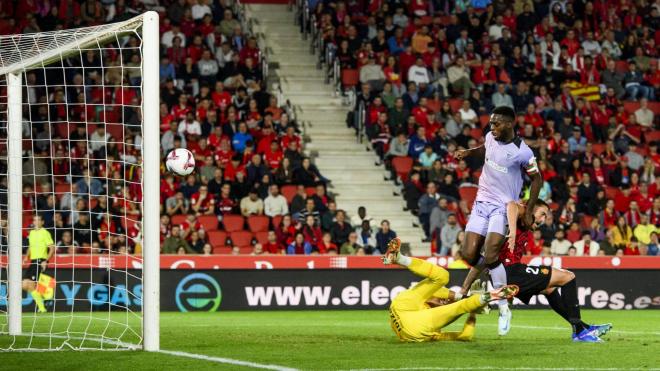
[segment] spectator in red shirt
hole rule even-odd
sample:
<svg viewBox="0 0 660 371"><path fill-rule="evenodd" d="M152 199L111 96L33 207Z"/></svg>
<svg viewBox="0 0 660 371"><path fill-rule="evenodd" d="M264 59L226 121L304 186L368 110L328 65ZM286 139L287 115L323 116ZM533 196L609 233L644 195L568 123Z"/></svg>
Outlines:
<svg viewBox="0 0 660 371"><path fill-rule="evenodd" d="M599 222L604 228L608 229L612 227L616 224L617 216L618 218L618 213L615 209L615 204L614 200L607 200L605 208L599 215Z"/></svg>
<svg viewBox="0 0 660 371"><path fill-rule="evenodd" d="M263 246L263 252L270 254L284 254L284 245L279 242L277 236L276 232L273 230L268 230L267 241Z"/></svg>
<svg viewBox="0 0 660 371"><path fill-rule="evenodd" d="M215 199L212 195L208 193L208 189L206 185L199 186L199 191L191 196L191 206L193 210L197 216L202 215L209 215L213 214L214 210L215 203Z"/></svg>

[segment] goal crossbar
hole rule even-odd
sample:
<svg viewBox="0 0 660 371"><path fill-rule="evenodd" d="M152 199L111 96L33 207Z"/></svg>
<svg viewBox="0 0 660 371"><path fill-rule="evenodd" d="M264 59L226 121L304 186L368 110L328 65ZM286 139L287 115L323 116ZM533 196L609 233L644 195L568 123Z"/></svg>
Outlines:
<svg viewBox="0 0 660 371"><path fill-rule="evenodd" d="M114 41L116 37L124 33L133 32L142 26L145 17L149 12L124 21L105 25L57 31L0 36L0 75L5 75L11 73L16 73L47 65L54 62L68 57L86 48Z"/></svg>

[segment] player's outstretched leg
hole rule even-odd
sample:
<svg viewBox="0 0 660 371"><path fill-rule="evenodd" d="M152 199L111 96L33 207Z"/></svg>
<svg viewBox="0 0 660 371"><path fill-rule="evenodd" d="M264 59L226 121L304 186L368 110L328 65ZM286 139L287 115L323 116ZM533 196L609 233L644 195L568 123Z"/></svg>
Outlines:
<svg viewBox="0 0 660 371"><path fill-rule="evenodd" d="M582 321L581 316L577 292L577 286L574 273L566 270L553 268L549 287L545 293L551 308L571 324L573 333L572 337L574 342L601 342L600 336L607 334L612 329L612 324L590 325ZM556 287L561 287L561 295L556 288Z"/></svg>
<svg viewBox="0 0 660 371"><path fill-rule="evenodd" d="M512 298L518 293L519 287L515 285L508 285L499 289L479 294L475 294L465 299L450 304L429 309L431 316L431 323L433 328L439 331L442 328L456 320L457 318L466 313L474 313L487 304L488 302Z"/></svg>
<svg viewBox="0 0 660 371"><path fill-rule="evenodd" d="M425 279L407 291L411 293L417 298L421 300L427 300L432 297L447 299L450 295L449 290L444 287L449 281L449 272L443 268L421 259L406 256L400 253L401 242L399 238L394 238L388 244L388 248L382 259L384 264L397 264L405 267L415 274ZM453 294L452 299L457 300L463 297L459 294Z"/></svg>

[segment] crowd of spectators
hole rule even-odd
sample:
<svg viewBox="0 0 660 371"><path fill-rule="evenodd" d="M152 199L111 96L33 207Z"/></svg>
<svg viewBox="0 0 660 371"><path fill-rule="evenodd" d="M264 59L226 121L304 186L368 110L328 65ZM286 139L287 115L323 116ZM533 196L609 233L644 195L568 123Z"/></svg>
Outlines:
<svg viewBox="0 0 660 371"><path fill-rule="evenodd" d="M367 110L363 124L354 113L346 122L353 126L365 125L368 138L396 181L401 181L408 208L417 215L437 254L457 253L471 205L470 198L482 164L477 160L456 161L452 156L454 149L478 146L487 130L483 119L494 106L509 105L518 113L516 130L535 151L545 178L541 198L551 203L555 213L537 232L529 254L583 255L614 254L657 255L657 229L660 224L660 186L657 124L659 76L657 66L658 4L644 1L492 1L414 0L409 2L367 1L310 1L321 36L341 66L343 75L357 71L357 82L344 79L345 89L357 84L356 108ZM351 218L337 208L328 190L330 183L303 154L304 140L286 108L266 91L261 69L262 55L255 38L245 29L230 3L220 0L20 0L0 2L0 34L43 32L121 21L151 8L161 13L161 146L163 157L172 148L185 147L195 153L197 172L183 180L163 172L161 187L161 235L163 253L382 254L386 241L395 235L387 221L375 221L362 210ZM110 45L99 51L87 50L55 67L26 73L24 94L32 104L24 106L26 137L33 139L26 153L23 206L27 214L37 210L53 232L60 253L112 251L137 254L141 211L140 164L140 75L134 70L111 67L140 65L139 37L122 37L122 53ZM410 158L414 164L400 172L401 158ZM2 177L0 187L6 189L7 178Z"/></svg>
<svg viewBox="0 0 660 371"><path fill-rule="evenodd" d="M23 0L0 2L0 34L54 31L120 21L151 9L161 12L160 100L161 158L175 148L188 148L195 156L197 172L183 179L161 169L161 251L167 254L332 254L361 255L385 252L387 242L396 235L387 220L375 221L362 208L350 220L344 210L338 210L328 187L330 183L303 153L304 140L287 107L266 91L261 66L263 56L255 37L248 32L231 3L217 0L84 1ZM25 148L23 201L25 238L30 228L31 213L40 213L56 241L59 253L140 253L141 215L141 113L138 108L141 97L139 69L121 68L141 66L138 34L130 34L98 49L90 49L57 63L26 73L24 95L30 100L23 113L27 124L24 136L31 147ZM0 177L0 204L7 205L7 177ZM2 210L0 237L6 236L6 210ZM4 161L0 173L7 171Z"/></svg>
<svg viewBox="0 0 660 371"><path fill-rule="evenodd" d="M660 167L657 96L660 85L657 44L660 40L660 4L643 0L558 0L548 1L526 0L414 0L403 2L379 1L308 1L312 24L332 60L341 67L340 84L347 96L355 95L355 106L347 118L347 125L365 133L395 182L402 182L407 208L416 215L438 254L456 253L476 190L482 160L473 158L458 161L452 156L455 149L479 146L488 130L488 114L496 106L510 106L517 112L515 131L534 150L545 180L539 197L550 204L554 214L536 233L537 245L529 247L529 254L578 255L658 255L656 232L660 226ZM527 198L527 185L520 199Z"/></svg>

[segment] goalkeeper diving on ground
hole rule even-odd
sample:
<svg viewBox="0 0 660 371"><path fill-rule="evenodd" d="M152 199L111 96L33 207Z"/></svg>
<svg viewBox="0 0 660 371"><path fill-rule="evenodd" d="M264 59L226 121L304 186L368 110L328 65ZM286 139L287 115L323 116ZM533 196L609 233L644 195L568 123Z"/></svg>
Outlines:
<svg viewBox="0 0 660 371"><path fill-rule="evenodd" d="M444 340L471 340L474 336L476 320L475 312L480 311L489 301L512 298L518 291L518 287L514 285L506 285L494 291L488 292L483 291L464 298L459 294L451 291L444 286L449 282L449 272L443 268L423 260L406 256L400 253L401 242L399 238L394 238L389 242L387 251L383 258L383 264L397 264L403 266L424 279L413 287L398 294L393 300L390 307L390 323L393 330L401 341L418 342ZM440 331L446 326L452 323L465 313L470 313L461 331ZM450 304L431 307L438 303L437 299L444 300L458 300Z"/></svg>

